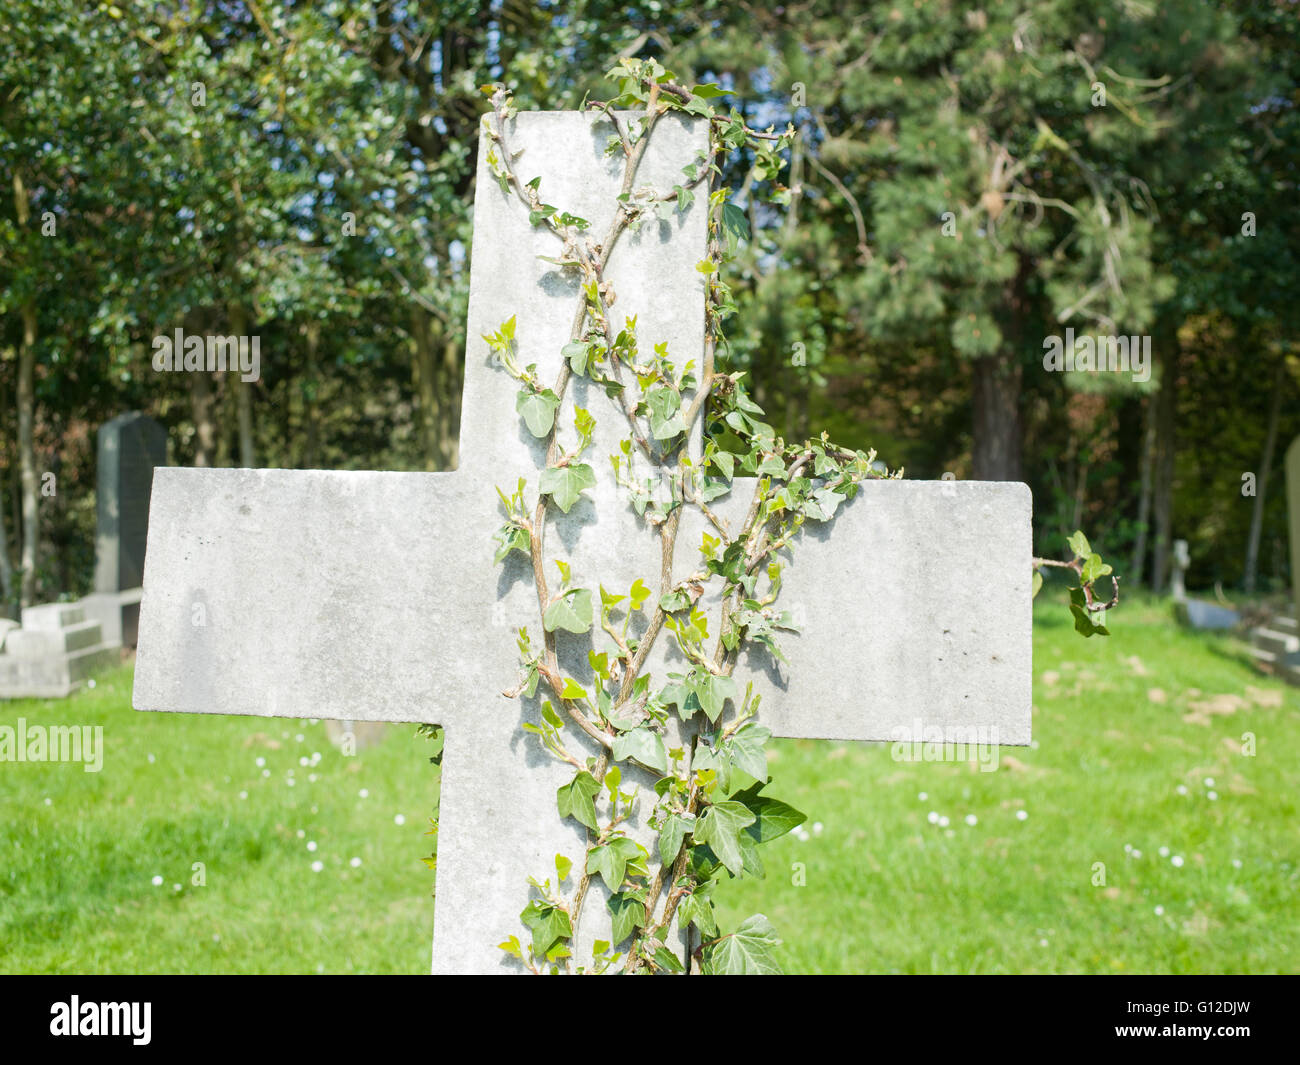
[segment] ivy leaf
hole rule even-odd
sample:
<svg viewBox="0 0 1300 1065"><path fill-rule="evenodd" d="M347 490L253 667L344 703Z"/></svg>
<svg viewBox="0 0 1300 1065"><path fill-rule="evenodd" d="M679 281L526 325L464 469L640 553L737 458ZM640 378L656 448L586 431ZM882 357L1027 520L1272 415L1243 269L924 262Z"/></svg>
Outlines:
<svg viewBox="0 0 1300 1065"><path fill-rule="evenodd" d="M732 91L722 88L715 83L704 83L695 86L691 91L693 95L702 99L711 99L721 96L733 94Z"/></svg>
<svg viewBox="0 0 1300 1065"><path fill-rule="evenodd" d="M741 727L728 742L733 765L758 781L766 782L767 777L767 756L765 745L771 734L770 729L751 723Z"/></svg>
<svg viewBox="0 0 1300 1065"><path fill-rule="evenodd" d="M1033 575L1032 586L1031 599L1036 597L1043 585L1044 580L1041 572L1035 571Z"/></svg>
<svg viewBox="0 0 1300 1065"><path fill-rule="evenodd" d="M540 439L546 438L552 429L556 412L560 404L559 397L550 389L532 392L525 389L519 392L516 405L517 412L521 414L531 434Z"/></svg>
<svg viewBox="0 0 1300 1065"><path fill-rule="evenodd" d="M716 723L727 700L737 698L738 690L735 680L727 676L716 676L696 669L687 677L687 685L690 691L694 693L710 722Z"/></svg>
<svg viewBox="0 0 1300 1065"><path fill-rule="evenodd" d="M667 773L667 759L662 740L656 732L649 728L641 727L624 733L614 739L612 753L614 760L622 760L631 757L662 774Z"/></svg>
<svg viewBox="0 0 1300 1065"><path fill-rule="evenodd" d="M568 359L573 373L577 376L584 376L592 345L588 342L569 342L562 348L561 354Z"/></svg>
<svg viewBox="0 0 1300 1065"><path fill-rule="evenodd" d="M734 251L737 241L749 240L749 225L745 211L737 205L729 203L723 205L722 220L722 228L729 243L729 250Z"/></svg>
<svg viewBox="0 0 1300 1065"><path fill-rule="evenodd" d="M727 868L734 876L742 873L744 863L739 838L740 832L755 821L755 817L746 806L734 801L725 801L709 805L697 821L693 834L696 842L708 844Z"/></svg>
<svg viewBox="0 0 1300 1065"><path fill-rule="evenodd" d="M581 770L570 783L562 786L557 791L557 805L561 817L573 817L593 831L597 830L597 820L593 797L600 792L600 785L590 773Z"/></svg>
<svg viewBox="0 0 1300 1065"><path fill-rule="evenodd" d="M669 388L657 388L647 393L644 401L649 412L653 437L657 440L666 440L686 431L686 426L681 415L681 397Z"/></svg>
<svg viewBox="0 0 1300 1065"><path fill-rule="evenodd" d="M635 842L625 837L616 837L605 844L593 848L588 852L586 860L586 870L589 876L600 875L611 892L617 892L624 881L628 863L639 856L639 848Z"/></svg>
<svg viewBox="0 0 1300 1065"><path fill-rule="evenodd" d="M552 633L558 629L578 634L586 633L590 629L593 619L592 595L589 589L572 589L550 604L544 613L543 622L545 630Z"/></svg>
<svg viewBox="0 0 1300 1065"><path fill-rule="evenodd" d="M704 973L712 975L780 975L781 971L775 959L775 949L782 941L766 917L760 913L746 919L735 932L720 938L705 948L703 963Z"/></svg>
<svg viewBox="0 0 1300 1065"><path fill-rule="evenodd" d="M1076 557L1087 558L1093 553L1087 538L1082 531L1077 530L1068 538L1067 542Z"/></svg>
<svg viewBox="0 0 1300 1065"><path fill-rule="evenodd" d="M667 613L674 613L688 608L691 604L691 598L685 589L678 589L662 595L659 601L660 609Z"/></svg>
<svg viewBox="0 0 1300 1065"><path fill-rule="evenodd" d="M520 915L522 923L531 930L534 954L547 954L558 940L571 937L572 930L568 914L559 908L539 900L532 900Z"/></svg>
<svg viewBox="0 0 1300 1065"><path fill-rule="evenodd" d="M505 524L494 535L495 542L499 545L494 557L494 564L499 564L513 551L517 550L526 556L530 554L531 542L531 536L528 530L513 524Z"/></svg>
<svg viewBox="0 0 1300 1065"><path fill-rule="evenodd" d="M711 898L713 882L705 882L698 885L693 892L682 899L678 907L677 914L680 926L684 928L693 922L702 936L716 936L718 931Z"/></svg>
<svg viewBox="0 0 1300 1065"><path fill-rule="evenodd" d="M679 854L686 835L692 829L692 821L676 813L667 816L660 830L658 843L660 854L665 864L671 863Z"/></svg>
<svg viewBox="0 0 1300 1065"><path fill-rule="evenodd" d="M555 856L555 865L558 878L561 883L567 880L570 871L572 867L572 860L563 855L557 853Z"/></svg>
<svg viewBox="0 0 1300 1065"><path fill-rule="evenodd" d="M758 783L733 795L732 800L742 804L754 814L756 820L745 829L745 833L759 843L765 843L786 834L806 821L806 815L781 800L758 794L765 783Z"/></svg>
<svg viewBox="0 0 1300 1065"><path fill-rule="evenodd" d="M676 974L684 973L685 969L680 959L666 946L660 946L654 951L653 961L656 966Z"/></svg>
<svg viewBox="0 0 1300 1065"><path fill-rule="evenodd" d="M1091 583L1113 572L1113 568L1104 562L1099 554L1092 553L1087 558L1081 569L1081 580L1086 583Z"/></svg>
<svg viewBox="0 0 1300 1065"><path fill-rule="evenodd" d="M549 467L541 472L539 487L541 493L550 496L566 515L585 489L596 487L596 480L592 466L583 463L560 467Z"/></svg>
<svg viewBox="0 0 1300 1065"><path fill-rule="evenodd" d="M644 927L646 921L644 891L639 889L620 892L610 896L607 906L612 916L612 942L618 944L632 934L635 929Z"/></svg>
<svg viewBox="0 0 1300 1065"><path fill-rule="evenodd" d="M631 587L630 592L630 609L639 611L647 598L652 594L650 589L646 586L642 580L638 578Z"/></svg>
<svg viewBox="0 0 1300 1065"><path fill-rule="evenodd" d="M1070 608L1075 620L1075 630L1085 637L1090 637L1095 634L1110 636L1109 632L1104 625L1097 624L1093 619L1093 614L1087 608L1087 601L1086 596L1082 588L1070 588L1069 593L1071 600Z"/></svg>

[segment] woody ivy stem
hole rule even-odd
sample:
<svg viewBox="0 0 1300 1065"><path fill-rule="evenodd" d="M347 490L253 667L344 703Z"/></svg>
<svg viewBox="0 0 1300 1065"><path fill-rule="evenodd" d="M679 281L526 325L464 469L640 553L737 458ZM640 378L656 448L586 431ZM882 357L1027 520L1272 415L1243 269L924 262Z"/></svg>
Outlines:
<svg viewBox="0 0 1300 1065"><path fill-rule="evenodd" d="M753 131L734 110L724 116L709 102L724 93L714 85L685 89L655 62L625 59L608 75L620 84L615 99L590 103L614 128L606 151L624 159L615 218L599 244L589 236L589 223L543 201L539 179L521 181L510 141L513 108L503 86L488 87L493 112L483 118L492 175L560 245L553 263L577 277L580 291L559 374L549 389L538 379L535 365L521 366L514 317L484 338L520 388L516 405L531 435L545 442L546 463L530 506L522 478L511 496L498 489L506 521L497 534L497 562L518 550L530 559L544 634L538 650L524 627L517 630L523 678L507 695L534 697L545 684L540 724L522 726L576 773L557 793L557 812L584 825L589 840L581 864L556 854L554 878L529 879L535 893L521 914L530 942L511 934L500 946L534 972L685 971L669 942L674 920L700 938L689 964L706 972L776 972L776 932L760 913L724 935L716 924L710 893L719 876L762 875L755 847L802 824L805 815L765 793L767 730L753 721L760 700L749 685L743 697L732 675L742 650L757 643L784 663L777 636L793 629L789 614L777 608L784 553L805 522L828 520L863 480L902 476L879 468L874 454L833 446L826 437L792 446L776 435L745 391L741 374L718 373L714 358L734 303L719 273L747 232L744 212L727 201L718 160L731 150L752 151L756 175L782 202L781 155L795 132ZM557 559L558 588L547 582L546 530L555 508L566 514L596 482L593 468L582 460L596 425L591 413L574 405L575 448L561 445L559 414L574 375L587 376L616 398L627 432L611 462L613 475L660 542L661 567L655 591L640 578L624 593L575 585L569 564ZM652 217L688 209L702 185L708 196L708 253L697 267L707 282L705 343L697 377L693 360L678 367L661 344L645 355L632 317L619 328L611 318L617 295L604 273L621 235ZM708 121L711 145L670 192L637 185L638 169L657 121L672 110ZM596 876L606 883L613 938L595 942L589 963L574 956L577 931ZM654 854L626 833L642 798L623 789L621 764L643 769L658 778L648 823L658 836ZM556 633L593 634L597 627L608 639L608 650L588 652L591 678L586 685L562 672ZM693 505L708 523L697 569L675 583L674 558L683 509ZM729 491L738 473L757 478L744 520L735 531L708 504ZM657 684L644 666L665 628L688 666ZM694 428L707 418L722 428L729 448L710 438L697 461L689 453ZM577 757L561 737L567 719L597 745L595 756ZM722 579L714 645L702 601L717 577ZM675 714L691 742L668 748L668 722ZM1091 560L1082 563L1089 616ZM640 635L632 621L651 604ZM637 111L626 123L618 112Z"/></svg>

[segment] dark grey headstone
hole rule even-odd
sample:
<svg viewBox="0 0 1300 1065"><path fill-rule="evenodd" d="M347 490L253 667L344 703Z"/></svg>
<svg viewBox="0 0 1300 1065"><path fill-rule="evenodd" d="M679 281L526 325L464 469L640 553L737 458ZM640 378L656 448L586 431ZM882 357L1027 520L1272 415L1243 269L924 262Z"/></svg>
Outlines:
<svg viewBox="0 0 1300 1065"><path fill-rule="evenodd" d="M95 589L99 594L142 587L150 495L154 466L166 465L166 431L160 423L140 412L129 412L107 422L98 430L98 476Z"/></svg>

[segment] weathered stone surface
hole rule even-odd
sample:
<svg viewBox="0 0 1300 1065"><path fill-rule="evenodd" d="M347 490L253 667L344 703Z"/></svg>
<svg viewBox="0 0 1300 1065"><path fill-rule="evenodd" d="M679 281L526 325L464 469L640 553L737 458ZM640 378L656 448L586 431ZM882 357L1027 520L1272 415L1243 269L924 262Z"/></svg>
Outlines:
<svg viewBox="0 0 1300 1065"><path fill-rule="evenodd" d="M518 671L512 626L522 622L541 638L531 571L522 555L494 567L492 534L501 521L492 485L512 488L522 475L534 491L543 452L515 414L516 385L491 362L481 336L516 314L521 363L537 362L543 381L555 379L577 296L575 284L535 257L556 251L493 181L479 160L460 471L435 474L160 469L156 472L134 699L137 709L440 723L445 727L433 968L441 972L509 971L515 967L494 945L519 929L528 876L550 876L557 851L581 860L585 832L555 813L555 791L573 772L545 755L519 726L539 719L538 702L504 698ZM809 532L797 548L782 598L801 620L805 634L787 641L790 670L775 671L759 658L742 665L765 693L761 719L778 734L887 740L980 727L1001 743L1028 743L1030 731L1030 496L1023 484L872 483L827 527ZM699 358L703 336L703 284L693 265L706 254L702 199L683 216L627 236L610 264L618 315L637 315L643 345L666 339L673 359ZM614 167L601 158L606 136L589 114L524 114L516 125L520 177L541 176L543 198L606 229L617 185ZM602 475L599 488L551 527L545 554L572 561L575 585L623 591L638 577L658 587L659 542ZM706 141L702 127L671 120L656 134L639 182L669 190ZM602 391L578 381L575 399L598 419L593 465L613 450L621 415ZM688 512L678 536L677 576L692 571L704 526ZM582 681L590 638L561 634L558 647L565 667ZM601 933L604 894L598 887L587 904L584 942ZM740 480L722 515L738 523L753 485ZM684 664L662 637L652 664L659 676ZM653 780L630 770L624 781L648 790Z"/></svg>
<svg viewBox="0 0 1300 1065"><path fill-rule="evenodd" d="M154 467L166 464L166 431L160 423L139 412L127 412L102 425L98 431L97 514L95 592L106 593L141 587L142 582L150 493Z"/></svg>
<svg viewBox="0 0 1300 1065"><path fill-rule="evenodd" d="M134 648L137 642L140 603L142 596L142 588L137 587L115 592L96 592L78 601L87 618L97 621L100 625L105 643Z"/></svg>
<svg viewBox="0 0 1300 1065"><path fill-rule="evenodd" d="M58 629L20 629L9 635L5 643L5 652L18 657L31 658L59 655L80 650L103 642L99 622L87 620L70 624Z"/></svg>
<svg viewBox="0 0 1300 1065"><path fill-rule="evenodd" d="M27 607L22 612L22 627L29 630L56 631L70 625L85 621L84 611L78 603L61 602Z"/></svg>

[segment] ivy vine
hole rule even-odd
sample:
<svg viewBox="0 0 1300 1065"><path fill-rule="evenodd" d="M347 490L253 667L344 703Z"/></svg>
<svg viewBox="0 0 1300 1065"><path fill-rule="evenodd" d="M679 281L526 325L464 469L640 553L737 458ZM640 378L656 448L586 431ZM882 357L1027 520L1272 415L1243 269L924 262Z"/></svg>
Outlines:
<svg viewBox="0 0 1300 1065"><path fill-rule="evenodd" d="M585 854L555 857L553 874L530 879L532 894L520 916L527 931L499 945L533 972L683 972L683 961L671 946L674 923L691 934L690 968L707 973L775 973L779 937L767 918L757 913L726 933L718 926L712 895L721 876L763 875L756 847L800 826L806 815L766 792L768 730L755 720L761 697L733 677L741 652L756 644L784 663L779 634L794 630L790 615L778 606L785 552L806 522L830 520L864 480L902 476L877 463L876 454L839 447L825 437L791 445L777 435L746 391L742 375L718 368L723 324L736 308L722 271L748 233L746 212L728 200L720 163L741 148L753 155L751 193L780 206L789 196L779 179L794 129L757 131L714 103L725 91L714 85L682 86L654 60L623 59L609 74L619 87L612 100L588 102L613 128L605 153L622 159L623 174L613 222L597 240L588 221L544 201L540 178L520 180L510 142L511 98L504 86L485 86L493 110L483 120L492 175L558 243L552 262L578 279L579 295L559 374L550 384L538 378L536 365L521 365L514 316L484 338L518 388L516 410L530 434L546 445L545 465L531 494L525 479L498 494L505 520L495 535L497 563L517 551L531 561L541 630L537 641L524 625L516 631L523 676L509 696L542 697L540 724L523 724L547 753L572 767L573 777L557 790L557 813L587 829ZM576 376L590 379L615 401L626 428L618 451L609 458L611 473L661 547L661 573L612 590L556 559L554 584L548 577L546 527L596 485L596 469L586 460L596 422L590 412L573 404L574 445L563 446L559 433L569 385ZM705 341L701 361L672 362L664 345L642 342L635 317L616 322L606 267L624 232L687 207L707 195L709 251L697 267L707 284ZM668 191L637 184L637 170L659 118L675 111L709 123L710 149L683 169L681 181ZM1097 633L1092 582L1111 572L1078 533L1071 564L1034 559L1036 595L1043 565L1069 566L1081 580L1071 607ZM607 887L612 937L595 941L590 958L574 956L577 932L596 877ZM695 570L683 581L672 580L676 539L684 507L696 507L708 524ZM638 766L658 778L647 820L658 838L649 850L626 831L643 798L622 786L626 766ZM557 632L592 635L589 679L564 675L557 656ZM710 505L729 492L738 475L757 479L743 522L731 526ZM657 679L645 668L650 651L665 630L685 660L684 669ZM578 756L564 737L572 725L593 741L597 754ZM686 443L704 419L703 454L693 461ZM689 739L673 746L667 725L677 717ZM712 620L700 605L717 588L721 604Z"/></svg>

